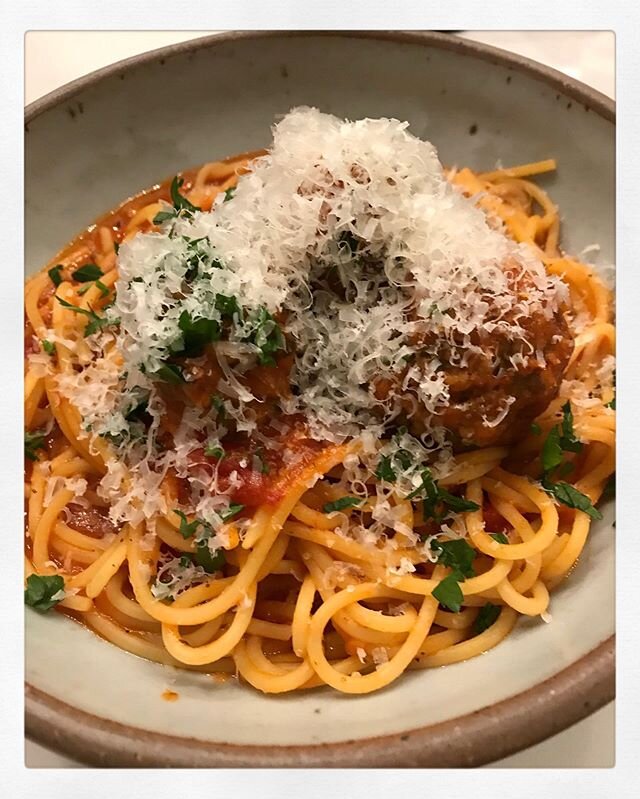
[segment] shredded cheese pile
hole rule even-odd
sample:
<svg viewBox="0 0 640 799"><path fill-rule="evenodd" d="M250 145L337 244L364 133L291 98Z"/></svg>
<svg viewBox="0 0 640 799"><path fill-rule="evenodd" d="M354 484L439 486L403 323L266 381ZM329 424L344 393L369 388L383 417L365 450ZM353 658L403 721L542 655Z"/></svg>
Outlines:
<svg viewBox="0 0 640 799"><path fill-rule="evenodd" d="M224 376L217 389L224 399L226 424L248 434L257 431L252 393L238 379L260 361L261 346L279 323L295 357L291 375L292 396L281 401L282 414L303 413L313 437L337 442L356 435L379 439L390 421L407 412L407 397L431 419L421 445L446 460L446 441L437 416L450 400L440 357L444 341L454 365L464 366L470 353L483 351L477 338L498 331L528 349L520 320L536 312L550 319L566 297L566 287L548 274L530 249L509 239L475 204L447 181L433 145L409 134L408 123L390 119L341 120L312 108L296 108L274 127L272 148L241 177L231 201L219 197L211 211L179 215L163 223L159 231L134 236L119 248L115 303L108 313L119 320L118 333L102 332L93 337L104 352L81 371L63 374L58 388L83 414L87 436L109 435L119 456L110 463L100 491L112 504L113 520L139 520L167 511L160 487L168 468L190 479L193 508L218 529L221 517L210 496L216 484L189 468L189 456L203 441L221 439L228 430L213 413L187 408L169 453L155 448L155 433L165 409L157 391L157 373L181 345L181 319L206 319L222 327L231 318L227 337L213 345ZM152 425L143 437L135 435L127 415L143 398Z"/></svg>

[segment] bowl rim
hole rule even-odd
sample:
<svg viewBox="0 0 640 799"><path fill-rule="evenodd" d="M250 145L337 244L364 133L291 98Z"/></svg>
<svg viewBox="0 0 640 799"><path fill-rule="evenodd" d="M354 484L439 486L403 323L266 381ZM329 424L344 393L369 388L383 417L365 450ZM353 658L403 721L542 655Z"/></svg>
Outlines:
<svg viewBox="0 0 640 799"><path fill-rule="evenodd" d="M569 727L615 698L615 634L585 655L547 680L504 700L452 719L400 733L325 744L289 745L242 745L218 743L158 733L102 718L73 707L25 682L25 734L31 739L89 765L125 767L173 766L178 767L447 767L476 766L495 761L533 745ZM135 68L176 56L234 42L279 38L328 37L379 40L451 51L481 59L537 79L615 125L615 102L604 94L556 70L525 57L492 46L440 32L424 31L286 31L236 31L219 33L155 49L111 64L66 84L29 104L25 110L25 133L30 122L96 84Z"/></svg>

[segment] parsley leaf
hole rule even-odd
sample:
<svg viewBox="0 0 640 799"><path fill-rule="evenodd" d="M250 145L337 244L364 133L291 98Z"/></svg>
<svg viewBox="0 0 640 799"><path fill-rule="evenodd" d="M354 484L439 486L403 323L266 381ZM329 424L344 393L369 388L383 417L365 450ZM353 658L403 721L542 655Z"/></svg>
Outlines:
<svg viewBox="0 0 640 799"><path fill-rule="evenodd" d="M605 404L605 407L609 408L613 410L616 410L616 397L614 394L614 397L609 402Z"/></svg>
<svg viewBox="0 0 640 799"><path fill-rule="evenodd" d="M463 580L467 577L475 576L475 572L472 564L477 552L463 539L455 539L447 541L432 541L431 548L438 553L438 562L452 569L453 574L457 580Z"/></svg>
<svg viewBox="0 0 640 799"><path fill-rule="evenodd" d="M201 210L201 209L194 205L183 195L179 191L184 182L185 181L177 176L172 181L170 188L170 194L173 206L179 213L183 211L188 215Z"/></svg>
<svg viewBox="0 0 640 799"><path fill-rule="evenodd" d="M60 274L64 267L60 263L54 267L48 270L48 274L55 287L57 287L64 281Z"/></svg>
<svg viewBox="0 0 640 799"><path fill-rule="evenodd" d="M78 282L85 283L95 281L104 275L102 270L96 263L87 263L71 273L73 279Z"/></svg>
<svg viewBox="0 0 640 799"><path fill-rule="evenodd" d="M544 472L549 472L556 468L562 461L562 449L560 443L560 431L558 427L554 427L550 431L543 445L542 454L542 464Z"/></svg>
<svg viewBox="0 0 640 799"><path fill-rule="evenodd" d="M98 280L95 281L95 285L100 291L102 296L104 297L108 295L110 291L110 290L102 281Z"/></svg>
<svg viewBox="0 0 640 799"><path fill-rule="evenodd" d="M176 218L176 213L174 209L170 211L159 211L154 217L152 221L154 225L158 225L162 224L165 220Z"/></svg>
<svg viewBox="0 0 640 799"><path fill-rule="evenodd" d="M111 320L106 317L101 317L92 309L84 309L72 304L57 296L56 298L60 304L76 313L86 316L90 320L85 327L84 336L86 337L105 327L119 325L119 319L115 319Z"/></svg>
<svg viewBox="0 0 640 799"><path fill-rule="evenodd" d="M43 575L31 574L27 579L24 594L24 600L26 604L40 612L46 612L58 603L61 599L52 599L56 594L64 589L64 580L62 576L58 575Z"/></svg>
<svg viewBox="0 0 640 799"><path fill-rule="evenodd" d="M391 460L391 456L383 456L379 462L375 474L380 479L389 482L393 482L396 478L396 473L392 466Z"/></svg>
<svg viewBox="0 0 640 799"><path fill-rule="evenodd" d="M480 506L476 503L465 498L454 495L442 488L438 487L439 498L451 511L458 512L469 512L479 510Z"/></svg>
<svg viewBox="0 0 640 799"><path fill-rule="evenodd" d="M225 198L224 196L224 202L227 202L232 199L235 193L236 189L236 187L231 187L224 191Z"/></svg>
<svg viewBox="0 0 640 799"><path fill-rule="evenodd" d="M55 344L47 340L41 340L43 351L49 355L55 354L56 350Z"/></svg>
<svg viewBox="0 0 640 799"><path fill-rule="evenodd" d="M226 413L224 401L219 395L212 394L210 398L211 407L216 411L216 415L224 420Z"/></svg>
<svg viewBox="0 0 640 799"><path fill-rule="evenodd" d="M38 430L31 432L25 431L24 437L25 457L33 461L38 461L37 449L45 449L45 434L43 430Z"/></svg>
<svg viewBox="0 0 640 799"><path fill-rule="evenodd" d="M244 505L240 504L235 504L231 503L227 510L219 511L218 514L223 521L227 521L244 509Z"/></svg>
<svg viewBox="0 0 640 799"><path fill-rule="evenodd" d="M437 481L433 479L430 469L426 468L421 471L421 485L408 495L406 499L412 499L424 493L423 502L423 516L425 521L431 518L440 523L450 512L458 512L477 511L480 506L476 503L454 495L439 486ZM445 506L441 512L437 511L438 506Z"/></svg>
<svg viewBox="0 0 640 799"><path fill-rule="evenodd" d="M226 562L224 550L219 549L212 553L206 541L197 545L193 557L194 562L203 568L208 573L213 573L220 570Z"/></svg>
<svg viewBox="0 0 640 799"><path fill-rule="evenodd" d="M456 613L460 611L464 597L458 581L452 573L441 581L432 592L432 596L438 600L441 605Z"/></svg>
<svg viewBox="0 0 640 799"><path fill-rule="evenodd" d="M490 536L496 541L501 544L509 544L509 540L505 534L503 533L491 533Z"/></svg>
<svg viewBox="0 0 640 799"><path fill-rule="evenodd" d="M173 345L172 350L179 351L186 357L196 357L202 354L205 348L209 343L219 340L220 336L220 328L217 321L202 317L198 318L193 318L188 310L183 310L180 316L178 323L179 328L182 332L182 338L180 342Z"/></svg>
<svg viewBox="0 0 640 799"><path fill-rule="evenodd" d="M493 625L500 615L501 607L488 602L481 609L472 626L473 632L477 635L481 633Z"/></svg>
<svg viewBox="0 0 640 799"><path fill-rule="evenodd" d="M194 536L199 528L204 523L200 520L195 518L192 522L188 522L186 515L181 511L177 509L174 509L174 513L179 516L181 521L180 523L179 532L185 540Z"/></svg>
<svg viewBox="0 0 640 799"><path fill-rule="evenodd" d="M576 509L585 513L593 519L602 519L602 515L600 511L594 507L589 497L577 490L574 486L562 481L552 483L547 480L543 480L542 484L544 489L558 501L568 507Z"/></svg>
<svg viewBox="0 0 640 799"><path fill-rule="evenodd" d="M583 447L582 442L577 439L574 433L573 424L573 415L571 409L570 402L566 402L562 409L563 411L563 419L560 428L560 445L563 451L580 452Z"/></svg>
<svg viewBox="0 0 640 799"><path fill-rule="evenodd" d="M164 363L160 367L154 374L157 379L174 384L180 384L186 382L183 374L181 370L176 364Z"/></svg>
<svg viewBox="0 0 640 799"><path fill-rule="evenodd" d="M222 317L231 318L236 314L240 314L241 310L236 298L237 297L216 293L215 304L216 309L220 311Z"/></svg>
<svg viewBox="0 0 640 799"><path fill-rule="evenodd" d="M338 512L347 509L359 506L364 501L360 498L356 497L345 496L334 501L323 504L323 512L327 513Z"/></svg>
<svg viewBox="0 0 640 799"><path fill-rule="evenodd" d="M250 320L251 332L244 340L252 343L259 348L258 360L261 365L276 365L274 353L281 350L286 350L286 345L283 333L275 319L262 305Z"/></svg>
<svg viewBox="0 0 640 799"><path fill-rule="evenodd" d="M225 453L224 449L217 443L213 444L207 443L204 449L204 453L206 457L212 457L220 460L224 457Z"/></svg>

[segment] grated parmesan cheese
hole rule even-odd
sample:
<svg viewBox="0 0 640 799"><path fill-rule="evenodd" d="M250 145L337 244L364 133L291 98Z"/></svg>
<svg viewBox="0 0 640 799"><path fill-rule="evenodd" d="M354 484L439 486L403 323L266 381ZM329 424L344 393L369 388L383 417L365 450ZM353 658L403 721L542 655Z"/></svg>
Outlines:
<svg viewBox="0 0 640 799"><path fill-rule="evenodd" d="M255 313L282 314L282 326L294 360L291 376L293 394L280 402L283 415L302 413L313 438L336 442L360 436L361 454L347 458L344 477L366 494L366 483L389 442L380 443L387 423L418 412L426 419L426 431L419 441L407 435L398 444L415 455L414 463L430 462L435 479L447 474L453 457L437 415L450 403L439 353L443 343L451 346L451 362L463 367L470 352L483 352L470 336L498 331L532 351L519 320L538 312L550 319L567 296L563 281L549 275L530 249L511 240L446 179L434 146L408 133L408 123L392 119L341 120L312 108L295 108L273 127L273 147L240 178L231 202L219 196L211 211L171 218L156 232L137 234L119 248L115 303L107 314L120 320L117 334L106 330L88 338L80 369L62 372L57 388L81 413L85 437L107 437L115 452L96 491L110 504L111 521L138 523L169 511L161 487L170 470L190 483L189 507L214 530L213 546L223 546L220 514L230 502L218 489L217 475L194 466L190 457L203 440L220 441L228 429L208 412L186 408L169 451L157 447L157 433L166 409L153 377L180 343L182 314L223 324L217 297L236 297L245 315L234 312L227 339L214 344L223 377L218 385L228 422L239 432L256 433L255 398L240 378L257 363L260 347L249 340ZM351 532L369 546L385 544L388 529L412 535L382 491L376 499L372 529ZM414 467L399 471L397 490L412 490L419 476ZM127 417L143 400L151 422L148 430ZM494 419L483 419L488 428L501 423L515 398L510 397ZM197 379L197 361L184 379ZM524 363L528 355L515 353L511 361ZM238 485L239 475L231 473L228 483Z"/></svg>

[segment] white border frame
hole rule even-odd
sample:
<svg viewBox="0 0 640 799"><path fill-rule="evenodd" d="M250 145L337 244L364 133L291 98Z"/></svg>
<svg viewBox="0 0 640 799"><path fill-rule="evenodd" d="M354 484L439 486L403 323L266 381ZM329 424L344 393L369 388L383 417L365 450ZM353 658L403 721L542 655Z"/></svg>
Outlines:
<svg viewBox="0 0 640 799"><path fill-rule="evenodd" d="M618 479L618 538L617 579L618 675L617 766L607 770L526 770L515 786L519 797L580 795L582 799L632 795L637 752L640 748L639 673L634 661L640 648L640 628L633 594L635 571L640 563L640 536L631 513L640 499L639 483L633 479L634 457L640 451L637 427L629 423L640 384L640 376L632 368L632 348L640 338L640 314L635 307L640 298L640 270L635 262L640 251L638 187L640 183L640 160L635 153L640 136L640 113L634 104L640 72L640 51L637 46L640 7L614 0L600 6L594 2L539 0L533 7L519 8L511 2L494 0L491 5L451 0L432 11L419 2L376 0L326 0L318 7L295 0L267 3L234 2L217 8L202 0L187 3L113 0L107 6L67 0L62 10L43 0L32 0L0 14L0 102L0 151L5 193L4 269L11 270L0 295L0 329L12 358L0 400L2 432L0 499L5 512L4 627L2 669L4 695L0 741L0 769L6 764L8 796L85 797L89 786L93 797L111 797L118 791L144 799L177 789L177 794L231 791L234 797L295 795L303 789L306 797L340 794L370 797L405 796L414 788L436 795L470 793L475 798L492 797L509 778L497 769L478 772L431 771L428 775L411 771L364 773L360 771L230 771L179 773L105 771L96 780L90 770L28 770L23 767L22 662L21 546L11 531L20 528L22 508L20 411L22 388L21 324L23 247L22 136L22 92L23 36L28 29L147 29L151 20L155 29L173 29L178 18L183 30L321 28L513 30L517 29L614 30L617 38L618 163L617 234L619 360L619 459L624 465Z"/></svg>

